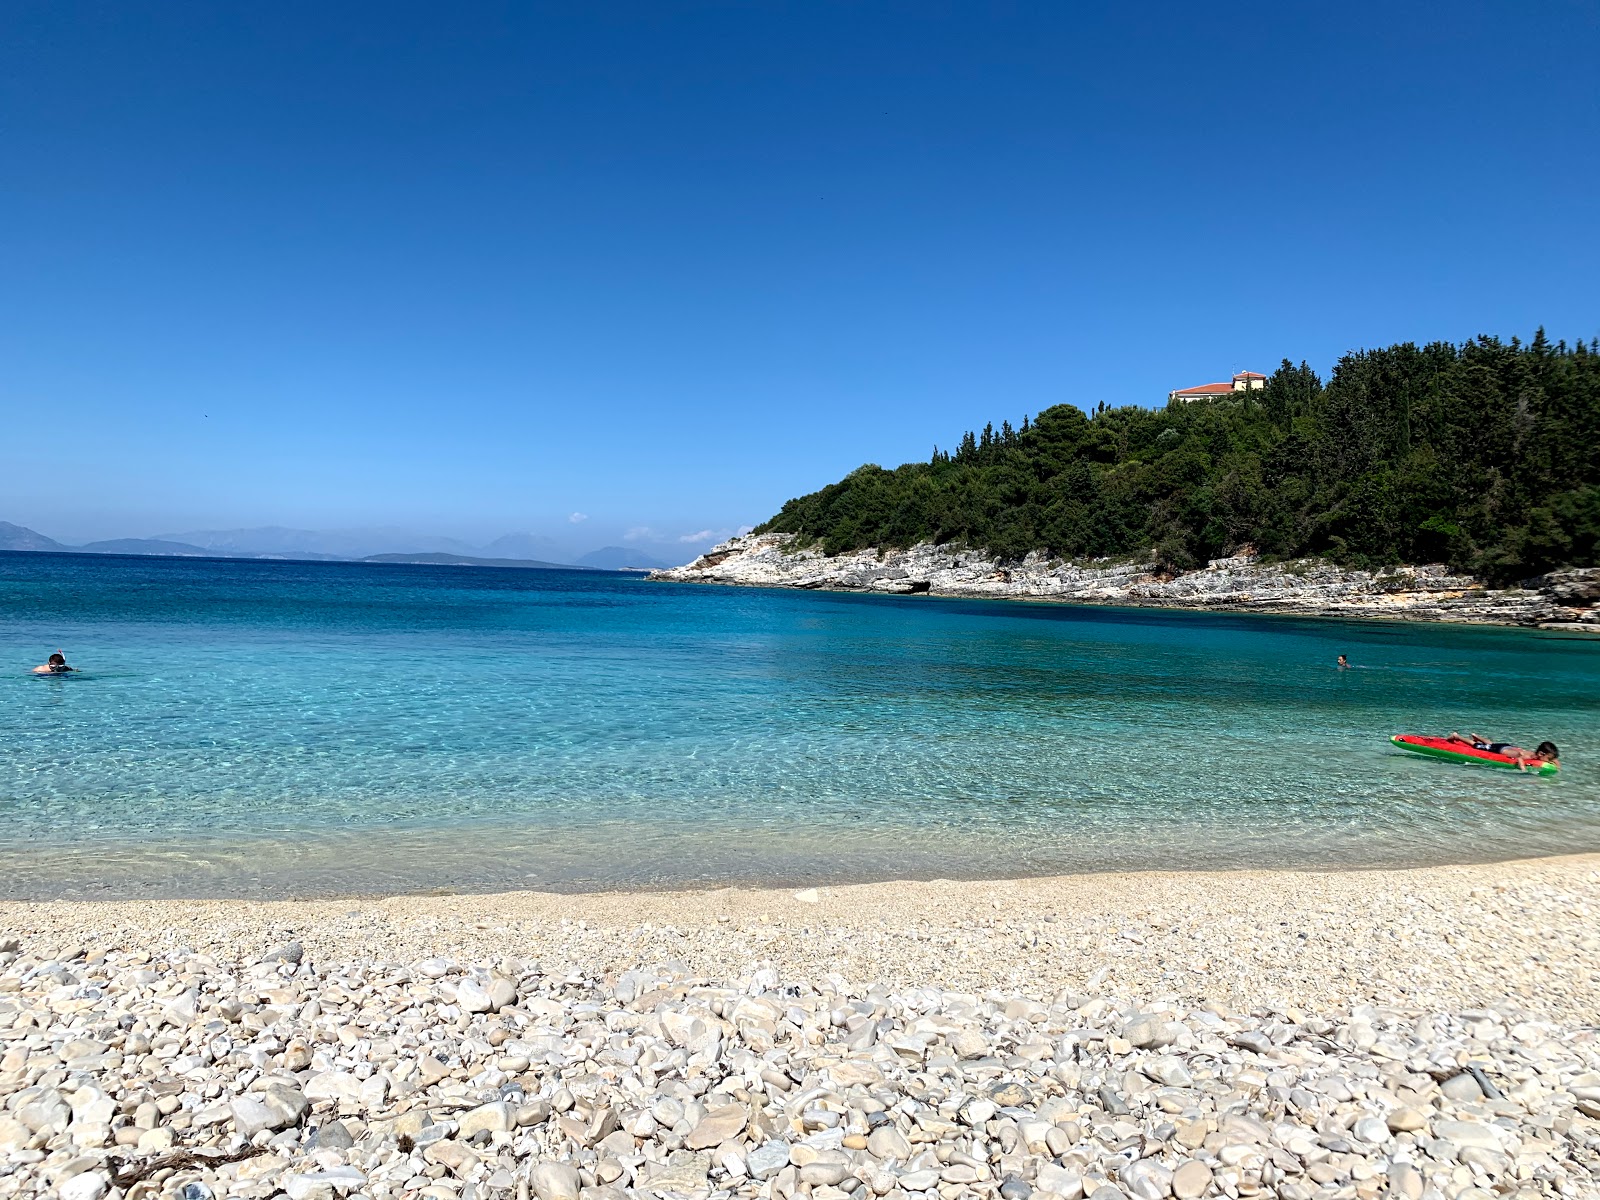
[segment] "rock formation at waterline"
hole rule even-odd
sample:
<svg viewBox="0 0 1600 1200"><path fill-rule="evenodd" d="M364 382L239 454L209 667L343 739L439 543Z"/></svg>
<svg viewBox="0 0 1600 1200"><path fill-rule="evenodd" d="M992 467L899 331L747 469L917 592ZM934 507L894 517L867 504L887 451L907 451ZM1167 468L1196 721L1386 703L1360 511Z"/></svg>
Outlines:
<svg viewBox="0 0 1600 1200"><path fill-rule="evenodd" d="M964 597L1052 600L1066 602L1360 617L1395 617L1462 622L1562 626L1600 630L1600 567L1557 571L1509 588L1493 588L1439 564L1395 567L1372 571L1341 568L1316 559L1266 564L1250 556L1214 559L1205 568L1172 574L1149 562L1067 562L1033 554L1018 562L1000 562L981 552L926 543L904 550L866 550L829 557L817 549L797 547L794 534L761 534L730 538L686 566L651 573L650 579L669 581Z"/></svg>

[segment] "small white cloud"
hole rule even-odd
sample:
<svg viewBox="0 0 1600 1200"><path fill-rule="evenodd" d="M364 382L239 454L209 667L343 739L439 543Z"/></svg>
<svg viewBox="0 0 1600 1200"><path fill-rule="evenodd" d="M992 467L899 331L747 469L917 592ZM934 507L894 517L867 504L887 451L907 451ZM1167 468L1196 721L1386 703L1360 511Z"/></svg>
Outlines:
<svg viewBox="0 0 1600 1200"><path fill-rule="evenodd" d="M575 524L582 523L588 519L588 514L580 512L572 512L568 518L569 522Z"/></svg>
<svg viewBox="0 0 1600 1200"><path fill-rule="evenodd" d="M746 524L739 526L736 532L736 536L743 536L753 532L755 526Z"/></svg>
<svg viewBox="0 0 1600 1200"><path fill-rule="evenodd" d="M697 532L685 534L678 537L678 543L687 544L715 541L720 535L710 530L702 530Z"/></svg>
<svg viewBox="0 0 1600 1200"><path fill-rule="evenodd" d="M628 541L657 540L658 536L650 526L637 526L630 529L623 535L623 539Z"/></svg>

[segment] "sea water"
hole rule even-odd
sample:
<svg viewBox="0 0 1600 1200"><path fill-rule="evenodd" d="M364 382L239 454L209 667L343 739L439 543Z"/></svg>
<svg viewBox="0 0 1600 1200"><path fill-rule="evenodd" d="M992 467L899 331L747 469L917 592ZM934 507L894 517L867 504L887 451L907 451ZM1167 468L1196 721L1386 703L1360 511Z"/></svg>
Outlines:
<svg viewBox="0 0 1600 1200"><path fill-rule="evenodd" d="M602 572L6 554L0 555L0 896L280 895L520 888L583 889L1018 875L1131 869L1379 866L1600 850L1600 639L1531 630L676 585ZM1457 729L1561 747L1565 770L1554 780L1463 766L1398 753L1388 735ZM59 647L82 673L35 678L27 671Z"/></svg>

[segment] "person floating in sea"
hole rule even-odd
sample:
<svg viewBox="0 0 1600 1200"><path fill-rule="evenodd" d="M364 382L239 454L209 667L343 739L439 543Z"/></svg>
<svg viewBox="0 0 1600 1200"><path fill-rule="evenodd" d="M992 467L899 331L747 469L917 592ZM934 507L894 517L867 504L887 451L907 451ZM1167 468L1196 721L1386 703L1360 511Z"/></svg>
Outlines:
<svg viewBox="0 0 1600 1200"><path fill-rule="evenodd" d="M1348 669L1351 665L1348 660L1346 655L1341 653L1337 656L1336 668L1341 670Z"/></svg>
<svg viewBox="0 0 1600 1200"><path fill-rule="evenodd" d="M58 650L49 656L47 663L33 668L32 673L40 675L48 675L73 673L78 670L68 665L62 652Z"/></svg>
<svg viewBox="0 0 1600 1200"><path fill-rule="evenodd" d="M1520 770L1526 770L1531 766L1536 768L1545 765L1560 767L1558 748L1552 741L1543 741L1531 752L1508 742L1493 742L1469 731L1465 737L1452 730L1448 740L1468 745L1476 749L1515 759Z"/></svg>

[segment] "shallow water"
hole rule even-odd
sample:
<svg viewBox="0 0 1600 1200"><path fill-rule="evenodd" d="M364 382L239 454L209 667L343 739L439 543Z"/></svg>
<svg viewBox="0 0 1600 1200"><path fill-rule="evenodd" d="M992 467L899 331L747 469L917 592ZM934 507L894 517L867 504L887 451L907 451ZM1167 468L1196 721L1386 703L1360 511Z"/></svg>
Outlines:
<svg viewBox="0 0 1600 1200"><path fill-rule="evenodd" d="M539 887L561 889L1035 874L1134 868L1398 865L1600 850L1600 774L1591 768L1600 721L1600 640L1534 631L667 585L611 573L0 554L0 896L271 895ZM1555 739L1567 764L1559 779L1535 779L1408 756L1389 747L1389 733L1467 728L1526 743ZM60 646L83 674L39 679L26 671ZM1331 669L1341 651L1357 669Z"/></svg>

